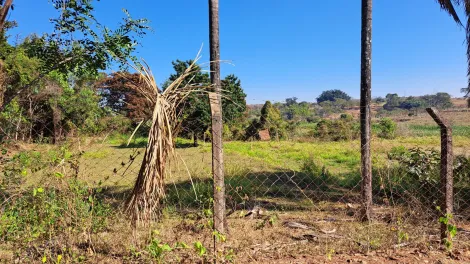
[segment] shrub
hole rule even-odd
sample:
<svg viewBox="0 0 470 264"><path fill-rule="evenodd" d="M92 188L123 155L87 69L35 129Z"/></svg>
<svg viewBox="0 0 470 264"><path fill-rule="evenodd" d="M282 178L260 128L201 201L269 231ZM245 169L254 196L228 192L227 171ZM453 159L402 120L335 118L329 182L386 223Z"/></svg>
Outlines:
<svg viewBox="0 0 470 264"><path fill-rule="evenodd" d="M304 160L301 171L307 175L315 185L315 187L320 187L318 188L326 187L328 183L332 183L332 176L326 168L325 166L321 166L311 157L305 160Z"/></svg>
<svg viewBox="0 0 470 264"><path fill-rule="evenodd" d="M349 122L353 121L354 117L350 114L345 113L341 114L340 119L344 121Z"/></svg>
<svg viewBox="0 0 470 264"><path fill-rule="evenodd" d="M412 196L414 201L421 201L427 211L433 209L432 205L440 197L435 197L439 192L439 172L440 156L438 152L434 150L425 150L418 148L404 149L402 146L394 149L388 155L389 160L395 162L387 167L375 167L373 175L378 178L373 179L374 188L375 192L379 192L383 194L385 198L394 197L394 201L399 202L408 203Z"/></svg>
<svg viewBox="0 0 470 264"><path fill-rule="evenodd" d="M382 118L379 123L378 126L379 133L378 135L380 138L391 139L395 138L396 135L397 125L392 119L388 118Z"/></svg>
<svg viewBox="0 0 470 264"><path fill-rule="evenodd" d="M322 140L340 141L347 140L353 140L358 138L359 134L359 127L357 122L353 122L349 116L343 116L345 117L338 120L323 120L318 123L315 131L314 136Z"/></svg>
<svg viewBox="0 0 470 264"><path fill-rule="evenodd" d="M0 219L0 243L7 243L17 248L19 254L30 252L27 257L37 259L47 252L53 252L74 258L78 249L76 245L90 241L83 241L82 233L89 235L104 231L107 227L111 211L110 205L106 203L101 193L101 188L92 188L72 177L62 173L69 170L64 167L74 162L74 157L64 146L56 150L51 150L44 154L36 152L22 152L16 155L11 159L6 161L4 172L0 177L1 189L0 204L2 204ZM21 187L26 176L38 174L42 176L41 180L26 187ZM30 250L40 247L40 251Z"/></svg>

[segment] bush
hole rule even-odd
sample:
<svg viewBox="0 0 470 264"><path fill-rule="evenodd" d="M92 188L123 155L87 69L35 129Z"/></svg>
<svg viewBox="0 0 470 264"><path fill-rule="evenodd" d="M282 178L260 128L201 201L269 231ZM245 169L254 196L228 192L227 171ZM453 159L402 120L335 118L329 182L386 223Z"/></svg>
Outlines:
<svg viewBox="0 0 470 264"><path fill-rule="evenodd" d="M5 162L4 171L0 178L0 204L2 204L0 219L0 243L8 243L18 250L17 255L28 251L27 257L36 260L48 252L52 254L59 254L77 263L76 256L80 255L78 245L85 245L90 242L81 235L85 234L90 235L106 230L111 213L111 207L104 199L101 193L101 188L93 188L77 180L75 176L69 175L63 175L64 171L70 171L65 168L74 163L75 156L70 153L66 147L61 147L57 150L49 150L47 154L36 152L21 152ZM42 175L40 180L33 183L28 187L24 187L25 176L37 176Z"/></svg>
<svg viewBox="0 0 470 264"><path fill-rule="evenodd" d="M379 132L378 135L380 138L391 139L395 138L396 136L397 124L392 119L388 118L383 118L379 121L378 128Z"/></svg>
<svg viewBox="0 0 470 264"><path fill-rule="evenodd" d="M413 201L420 201L424 209L432 211L434 207L432 205L440 198L435 195L439 193L439 174L440 154L434 150L425 150L417 148L406 149L402 147L398 147L393 149L388 155L389 160L393 162L389 167L374 167L373 172L375 179L373 179L374 191L382 194L386 198L393 197L395 202L408 203L413 196Z"/></svg>
<svg viewBox="0 0 470 264"><path fill-rule="evenodd" d="M349 116L345 115L344 118L337 120L323 120L318 123L315 131L314 136L322 140L329 141L336 141L353 140L358 138L359 134L359 127L357 122L353 122Z"/></svg>
<svg viewBox="0 0 470 264"><path fill-rule="evenodd" d="M321 166L312 158L308 158L303 163L301 171L305 173L312 180L315 185L315 187L319 187L320 188L325 187L333 181L332 175L328 171L325 166Z"/></svg>

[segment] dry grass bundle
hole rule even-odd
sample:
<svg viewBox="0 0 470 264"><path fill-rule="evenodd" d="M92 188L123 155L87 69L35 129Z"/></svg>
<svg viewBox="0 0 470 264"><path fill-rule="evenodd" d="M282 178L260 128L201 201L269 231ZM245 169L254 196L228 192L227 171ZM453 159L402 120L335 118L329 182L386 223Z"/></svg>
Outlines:
<svg viewBox="0 0 470 264"><path fill-rule="evenodd" d="M174 155L174 140L177 134L179 125L178 118L178 106L182 104L189 94L196 92L202 92L209 87L204 87L191 85L181 86L183 81L190 77L194 73L199 70L196 63L200 57L199 53L191 66L176 80L167 87L164 91L160 91L150 70L147 64L140 68L134 67L140 74L146 85L135 87L145 98L154 104L152 123L148 138L148 143L139 173L131 195L128 201L127 209L131 214L134 225L141 222L146 223L153 219L157 218L161 210L162 201L165 196L165 187L164 180L166 167Z"/></svg>

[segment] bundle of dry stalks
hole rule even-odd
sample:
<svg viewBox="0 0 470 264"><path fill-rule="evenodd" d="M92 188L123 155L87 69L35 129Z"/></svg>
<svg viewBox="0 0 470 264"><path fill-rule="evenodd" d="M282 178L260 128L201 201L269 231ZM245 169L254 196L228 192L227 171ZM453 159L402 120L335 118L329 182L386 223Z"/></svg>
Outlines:
<svg viewBox="0 0 470 264"><path fill-rule="evenodd" d="M176 80L167 87L164 91L160 91L149 68L146 64L142 67L134 67L140 74L145 84L135 88L148 100L154 104L152 123L148 138L148 143L139 173L133 190L127 204L127 210L131 215L134 225L141 223L145 224L154 219L158 218L161 211L162 200L165 198L165 169L174 156L175 140L179 126L177 109L191 93L198 92L204 92L208 87L189 85L182 87L182 82L190 77L194 73L199 70L196 63L200 57L199 53L191 66Z"/></svg>

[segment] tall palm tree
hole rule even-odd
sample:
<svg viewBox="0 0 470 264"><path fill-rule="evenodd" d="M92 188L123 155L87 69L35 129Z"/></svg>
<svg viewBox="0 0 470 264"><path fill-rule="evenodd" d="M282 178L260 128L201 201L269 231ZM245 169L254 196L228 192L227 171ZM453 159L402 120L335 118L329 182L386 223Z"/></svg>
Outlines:
<svg viewBox="0 0 470 264"><path fill-rule="evenodd" d="M370 105L371 101L371 73L372 51L372 0L362 0L362 6L361 41L361 76L360 109L361 133L361 175L362 177L361 192L362 205L361 210L361 219L364 221L370 221L372 214L372 181L371 158L370 151L371 129L371 109Z"/></svg>
<svg viewBox="0 0 470 264"><path fill-rule="evenodd" d="M223 164L223 151L222 132L223 128L222 119L222 108L220 70L220 52L219 29L219 0L209 0L209 25L210 47L210 71L211 83L217 98L211 98L212 126L212 166L214 190L214 226L217 232L224 234L227 228L225 218L225 190Z"/></svg>
<svg viewBox="0 0 470 264"><path fill-rule="evenodd" d="M468 98L468 107L470 107L470 0L437 0L443 10L447 12L455 21L458 25L463 26L463 25L456 11L456 7L463 7L467 21L465 26L466 32L467 54L467 59L469 64L468 67L467 74L469 78L468 87L461 90L461 92L465 93Z"/></svg>

